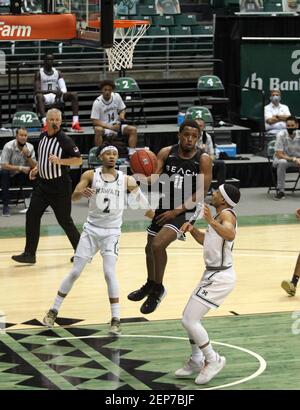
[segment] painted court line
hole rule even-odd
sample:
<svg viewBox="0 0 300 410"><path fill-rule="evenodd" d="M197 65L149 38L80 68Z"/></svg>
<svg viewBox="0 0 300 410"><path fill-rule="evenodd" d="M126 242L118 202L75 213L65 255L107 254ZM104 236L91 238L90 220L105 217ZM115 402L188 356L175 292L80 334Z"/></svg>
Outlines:
<svg viewBox="0 0 300 410"><path fill-rule="evenodd" d="M255 253L255 251L250 253L235 251L233 256L248 257L252 257L254 256L259 257L270 258L274 259L274 254L270 253L263 253L259 252ZM201 257L201 253L199 251L191 252L181 252L169 250L167 254L175 256L177 255L181 256L181 255L185 256L189 255L193 256L194 255ZM54 256L56 257L61 256L70 256L71 250L67 253L57 253L59 252L54 253L48 252L50 253L44 253L41 250L37 255L37 257ZM145 252L124 252L120 251L118 255L136 255L145 256ZM281 254L276 256L281 258L279 259L288 258L293 258L294 260L295 255L293 254L287 255L283 255ZM14 251L12 253L0 254L0 258L4 258L11 257ZM298 250L294 252L298 254Z"/></svg>
<svg viewBox="0 0 300 410"><path fill-rule="evenodd" d="M254 357L259 363L259 368L255 372L248 376L237 381L217 386L200 389L197 390L215 390L229 387L247 382L257 377L265 371L267 364L263 357L256 353L248 349L238 346L230 344L220 342L216 342L212 341L213 344L223 346L242 351ZM185 337L166 336L154 335L121 335L117 338L138 338L167 339L171 339L188 341L189 339ZM52 338L48 338L45 340L49 341L72 340L80 339L103 338L111 338L111 336L105 335L101 336L90 336L74 337Z"/></svg>

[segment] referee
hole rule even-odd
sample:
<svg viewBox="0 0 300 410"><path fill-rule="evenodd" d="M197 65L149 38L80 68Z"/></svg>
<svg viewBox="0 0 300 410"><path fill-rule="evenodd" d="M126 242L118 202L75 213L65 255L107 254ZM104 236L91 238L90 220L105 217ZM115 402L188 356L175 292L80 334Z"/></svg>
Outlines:
<svg viewBox="0 0 300 410"><path fill-rule="evenodd" d="M69 174L69 166L77 166L83 164L79 150L75 145L72 139L65 134L61 129L62 117L61 112L57 109L50 109L47 113L46 119L48 128L47 132L41 134L41 138L38 148L38 162L36 167L32 169L29 175L30 179L35 179L39 175L26 216L26 243L24 252L19 255L12 256L13 260L20 263L28 263L32 264L36 262L36 250L39 242L41 218L49 204L52 207L58 222L67 235L75 251L80 238L80 235L71 217L71 206L72 184Z"/></svg>

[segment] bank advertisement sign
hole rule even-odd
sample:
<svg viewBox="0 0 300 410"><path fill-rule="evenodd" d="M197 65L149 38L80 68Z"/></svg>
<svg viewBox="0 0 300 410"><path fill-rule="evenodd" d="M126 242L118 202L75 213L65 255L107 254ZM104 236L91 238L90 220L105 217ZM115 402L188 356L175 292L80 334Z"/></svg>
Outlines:
<svg viewBox="0 0 300 410"><path fill-rule="evenodd" d="M270 41L257 42L244 42L241 46L241 85L253 89L251 90L242 90L241 116L260 119L263 111L263 103L261 94L258 90L264 90L266 99L265 104L269 104L269 91L276 88L281 90L282 98L282 103L288 105L292 114L298 116L300 115L300 93L300 40L286 42L280 41L280 42L270 39Z"/></svg>

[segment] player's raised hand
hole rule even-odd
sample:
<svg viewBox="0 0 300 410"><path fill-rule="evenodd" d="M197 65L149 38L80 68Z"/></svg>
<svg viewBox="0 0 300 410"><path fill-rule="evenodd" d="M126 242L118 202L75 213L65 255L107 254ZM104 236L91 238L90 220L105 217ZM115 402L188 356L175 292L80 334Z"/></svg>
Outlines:
<svg viewBox="0 0 300 410"><path fill-rule="evenodd" d="M204 204L204 212L203 217L209 224L213 219L209 206L206 204Z"/></svg>

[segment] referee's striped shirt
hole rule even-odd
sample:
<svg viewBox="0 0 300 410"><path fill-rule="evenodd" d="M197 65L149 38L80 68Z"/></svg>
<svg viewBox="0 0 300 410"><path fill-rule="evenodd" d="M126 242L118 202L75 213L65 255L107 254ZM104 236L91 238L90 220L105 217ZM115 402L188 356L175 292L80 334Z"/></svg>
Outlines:
<svg viewBox="0 0 300 410"><path fill-rule="evenodd" d="M52 164L49 160L49 156L52 154L60 158L80 157L80 153L78 148L70 137L68 137L61 129L57 133L52 136L50 136L46 133L41 134L41 139L39 143L38 150L38 164L39 174L40 178L48 180L53 179L59 178L63 176L68 172L69 166L60 165Z"/></svg>

